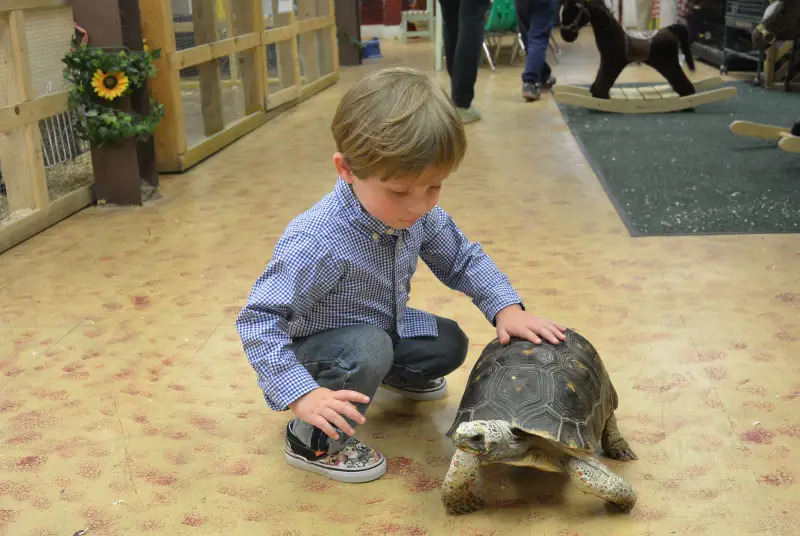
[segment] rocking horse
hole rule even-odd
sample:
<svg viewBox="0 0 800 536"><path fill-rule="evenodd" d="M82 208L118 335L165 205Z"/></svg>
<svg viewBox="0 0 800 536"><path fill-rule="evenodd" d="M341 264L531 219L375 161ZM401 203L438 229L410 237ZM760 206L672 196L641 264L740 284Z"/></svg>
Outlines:
<svg viewBox="0 0 800 536"><path fill-rule="evenodd" d="M790 90L790 84L793 74L793 68L800 43L800 0L777 0L767 7L760 22L753 31L751 37L753 44L757 49L764 50L777 40L788 41L794 41L787 77L786 90ZM729 126L732 132L739 135L771 140L779 140L778 146L782 149L789 152L800 152L800 119L798 119L791 129L747 121L735 121Z"/></svg>
<svg viewBox="0 0 800 536"><path fill-rule="evenodd" d="M736 89L732 87L712 89L722 84L722 79L716 77L702 81L700 93L684 72L679 61L679 52L683 52L688 68L694 72L694 61L690 47L687 28L681 24L674 24L652 33L637 35L625 31L602 0L564 0L560 16L560 35L567 42L575 42L581 28L591 23L597 48L601 57L600 64L595 80L589 89L574 86L560 85L553 88L554 97L559 102L605 111L627 113L653 113L686 110L692 110L695 106L736 96ZM668 81L669 85L634 88L611 89L624 67L635 62L643 63L655 69Z"/></svg>

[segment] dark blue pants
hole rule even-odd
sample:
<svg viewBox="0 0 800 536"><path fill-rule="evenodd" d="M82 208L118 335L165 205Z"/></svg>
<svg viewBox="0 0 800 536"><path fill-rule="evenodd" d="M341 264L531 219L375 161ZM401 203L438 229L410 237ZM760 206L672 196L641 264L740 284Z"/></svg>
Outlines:
<svg viewBox="0 0 800 536"><path fill-rule="evenodd" d="M372 398L384 378L395 376L410 382L442 377L456 370L465 360L468 349L468 339L455 321L437 316L438 337L424 337L408 339L394 339L380 328L368 325L358 325L325 331L294 342L292 347L299 362L305 367L320 386L333 390L355 390ZM312 441L316 427L295 418L293 430L300 441L313 448ZM326 439L329 453L337 452L346 446L350 437L340 432L340 440ZM353 403L360 413L365 414L369 404ZM346 421L356 429L357 423L345 416Z"/></svg>
<svg viewBox="0 0 800 536"><path fill-rule="evenodd" d="M481 56L486 18L486 14L490 6L489 0L440 0L443 23L443 41L447 70L451 80L451 98L457 107L469 108L474 98L474 87L477 77Z"/></svg>
<svg viewBox="0 0 800 536"><path fill-rule="evenodd" d="M522 74L522 82L542 83L547 81L551 74L551 69L546 60L546 52L552 29L555 23L558 9L558 0L515 0L515 7L517 15L518 27L523 37L523 41L526 46L526 57L525 68Z"/></svg>

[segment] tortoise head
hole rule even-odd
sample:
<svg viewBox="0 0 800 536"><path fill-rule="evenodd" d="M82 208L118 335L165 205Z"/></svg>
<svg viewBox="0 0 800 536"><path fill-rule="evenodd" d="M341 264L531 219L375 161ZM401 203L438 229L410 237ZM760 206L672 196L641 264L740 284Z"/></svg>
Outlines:
<svg viewBox="0 0 800 536"><path fill-rule="evenodd" d="M462 422L453 433L451 437L458 449L486 459L495 459L511 457L523 453L527 448L527 434L514 428L504 421L482 420Z"/></svg>

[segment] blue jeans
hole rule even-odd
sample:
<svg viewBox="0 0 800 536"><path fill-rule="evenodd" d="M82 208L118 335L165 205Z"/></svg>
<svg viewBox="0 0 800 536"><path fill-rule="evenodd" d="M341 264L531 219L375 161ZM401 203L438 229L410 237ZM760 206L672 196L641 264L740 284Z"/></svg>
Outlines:
<svg viewBox="0 0 800 536"><path fill-rule="evenodd" d="M552 29L555 23L559 0L515 0L515 7L517 15L518 28L522 35L526 51L526 58L525 67L522 76L522 81L532 83L545 83L551 75L551 69L546 60L546 53Z"/></svg>
<svg viewBox="0 0 800 536"><path fill-rule="evenodd" d="M457 323L449 319L437 317L438 336L401 339L391 336L380 328L369 325L358 325L325 331L294 341L291 347L300 363L305 367L320 386L333 390L354 390L373 398L382 381L388 377L397 377L411 384L444 376L457 369L465 360L468 348L468 339ZM292 424L293 433L307 446L315 450L327 450L330 454L346 447L350 437L337 429L341 439L334 441L316 427L296 418ZM364 416L369 403L352 403ZM345 416L346 421L355 428L358 424Z"/></svg>

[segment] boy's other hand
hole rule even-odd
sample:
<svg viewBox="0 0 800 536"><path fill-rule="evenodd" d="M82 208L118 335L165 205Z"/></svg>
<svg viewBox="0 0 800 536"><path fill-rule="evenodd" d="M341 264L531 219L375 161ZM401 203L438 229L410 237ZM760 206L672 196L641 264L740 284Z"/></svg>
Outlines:
<svg viewBox="0 0 800 536"><path fill-rule="evenodd" d="M543 318L537 317L526 312L518 305L513 305L500 310L496 316L496 329L500 344L506 345L513 336L528 340L536 344L541 344L541 336L553 344L558 344L560 340L565 340L565 327Z"/></svg>
<svg viewBox="0 0 800 536"><path fill-rule="evenodd" d="M366 419L349 401L366 403L370 401L369 397L361 393L350 390L343 390L333 391L326 388L320 387L307 393L288 405L289 407L301 420L319 428L334 440L339 440L339 435L331 424L336 426L351 437L355 432L343 417L345 416L362 425Z"/></svg>

